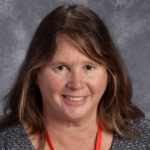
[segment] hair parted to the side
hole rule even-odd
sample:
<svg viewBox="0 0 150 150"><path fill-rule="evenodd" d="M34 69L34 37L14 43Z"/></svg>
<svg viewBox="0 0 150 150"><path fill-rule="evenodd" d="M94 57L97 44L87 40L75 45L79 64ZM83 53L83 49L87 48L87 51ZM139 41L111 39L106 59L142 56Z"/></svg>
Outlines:
<svg viewBox="0 0 150 150"><path fill-rule="evenodd" d="M8 101L7 105L10 110L10 112L7 117L8 118L3 119L3 123L5 126L15 122L19 121L28 125L32 128L32 133L39 133L41 136L44 132L44 128L42 112L42 100L40 92L38 87L36 84L36 76L39 69L53 58L57 49L57 39L59 35L64 34L68 35L77 45L80 51L95 61L105 66L107 70L108 76L108 83L107 88L99 104L98 109L98 115L104 127L109 130L117 133L122 136L127 136L126 128L129 122L136 117L143 116L143 113L136 107L132 104L131 99L132 93L131 84L127 74L126 70L122 61L106 27L100 18L91 10L84 6L80 5L64 5L59 7L54 10L43 19L36 31L34 35L30 45L24 62L21 69L20 74L16 83L8 96Z"/></svg>

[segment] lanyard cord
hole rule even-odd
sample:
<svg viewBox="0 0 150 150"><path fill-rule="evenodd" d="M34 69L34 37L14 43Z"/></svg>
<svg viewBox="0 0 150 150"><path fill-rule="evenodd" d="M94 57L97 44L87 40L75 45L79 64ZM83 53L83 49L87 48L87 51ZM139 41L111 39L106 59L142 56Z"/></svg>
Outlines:
<svg viewBox="0 0 150 150"><path fill-rule="evenodd" d="M98 130L96 140L95 150L100 150L101 144L102 130L102 125L100 121L99 120L98 126Z"/></svg>
<svg viewBox="0 0 150 150"><path fill-rule="evenodd" d="M102 126L100 122L98 124L98 130L96 140L95 146L95 150L100 150L101 144L102 128ZM45 136L46 140L50 149L50 150L54 150L50 137L47 130L46 129Z"/></svg>
<svg viewBox="0 0 150 150"><path fill-rule="evenodd" d="M50 149L50 150L54 150L52 143L47 130L46 129L45 136L45 137L47 141L48 145Z"/></svg>

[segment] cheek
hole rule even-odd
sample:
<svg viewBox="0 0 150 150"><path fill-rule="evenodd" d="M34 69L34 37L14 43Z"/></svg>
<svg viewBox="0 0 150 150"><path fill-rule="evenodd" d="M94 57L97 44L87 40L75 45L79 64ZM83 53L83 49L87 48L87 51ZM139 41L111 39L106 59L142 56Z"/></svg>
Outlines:
<svg viewBox="0 0 150 150"><path fill-rule="evenodd" d="M61 90L61 89L64 85L64 81L60 78L59 78L55 75L51 74L53 73L45 72L44 73L42 72L38 74L37 79L38 85L42 94L42 96L51 96L55 94L55 93L59 93Z"/></svg>
<svg viewBox="0 0 150 150"><path fill-rule="evenodd" d="M105 91L105 90L107 86L107 73L103 73L105 74L97 75L92 79L94 80L91 80L90 85L91 85L91 89L93 92L95 94L100 97L102 96Z"/></svg>

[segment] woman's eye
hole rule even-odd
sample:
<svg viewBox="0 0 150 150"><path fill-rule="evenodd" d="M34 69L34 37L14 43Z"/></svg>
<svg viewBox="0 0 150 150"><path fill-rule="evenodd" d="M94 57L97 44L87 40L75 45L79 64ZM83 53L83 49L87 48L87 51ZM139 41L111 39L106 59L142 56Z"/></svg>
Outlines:
<svg viewBox="0 0 150 150"><path fill-rule="evenodd" d="M95 67L91 65L86 65L85 68L87 70L93 70Z"/></svg>
<svg viewBox="0 0 150 150"><path fill-rule="evenodd" d="M67 70L68 68L67 67L63 65L60 65L56 67L55 70L60 71Z"/></svg>

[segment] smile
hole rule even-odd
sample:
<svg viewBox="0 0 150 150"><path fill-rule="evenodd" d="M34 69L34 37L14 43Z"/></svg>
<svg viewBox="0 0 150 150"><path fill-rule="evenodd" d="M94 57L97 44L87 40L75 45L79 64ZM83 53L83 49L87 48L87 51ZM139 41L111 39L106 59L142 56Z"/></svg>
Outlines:
<svg viewBox="0 0 150 150"><path fill-rule="evenodd" d="M62 96L69 100L74 101L78 101L82 100L85 96L72 96L64 95Z"/></svg>
<svg viewBox="0 0 150 150"><path fill-rule="evenodd" d="M88 96L73 96L65 95L61 95L63 96L63 100L65 103L65 104L73 106L76 106L81 105L85 103L87 99L85 98Z"/></svg>

